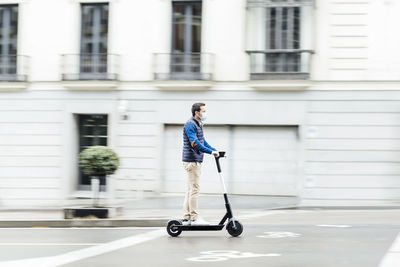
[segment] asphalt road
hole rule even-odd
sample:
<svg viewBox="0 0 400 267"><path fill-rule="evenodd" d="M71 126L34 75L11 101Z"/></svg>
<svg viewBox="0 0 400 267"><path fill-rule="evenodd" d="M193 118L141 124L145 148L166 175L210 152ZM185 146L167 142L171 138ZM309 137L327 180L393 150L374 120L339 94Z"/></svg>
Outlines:
<svg viewBox="0 0 400 267"><path fill-rule="evenodd" d="M400 266L400 257L391 259L393 264L379 264L392 247L400 231L400 210L394 210L330 210L280 210L258 212L237 218L245 225L243 235L237 238L230 237L226 231L208 232L183 232L180 236L175 238L168 236L164 228L72 228L66 229L46 228L0 229L0 266L144 266L217 266L275 266L279 267L344 266L359 267L378 266L384 267L393 266Z"/></svg>

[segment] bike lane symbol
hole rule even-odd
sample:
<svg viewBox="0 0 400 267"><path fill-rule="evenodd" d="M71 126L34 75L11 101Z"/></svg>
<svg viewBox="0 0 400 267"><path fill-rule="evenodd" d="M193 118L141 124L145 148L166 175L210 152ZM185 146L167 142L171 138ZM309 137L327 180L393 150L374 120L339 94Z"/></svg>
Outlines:
<svg viewBox="0 0 400 267"><path fill-rule="evenodd" d="M231 259L247 258L264 257L274 257L281 256L281 254L274 253L264 254L259 254L248 252L243 252L227 250L219 250L215 251L206 251L199 253L203 255L198 257L194 257L186 259L189 261L206 262L221 261L225 261Z"/></svg>

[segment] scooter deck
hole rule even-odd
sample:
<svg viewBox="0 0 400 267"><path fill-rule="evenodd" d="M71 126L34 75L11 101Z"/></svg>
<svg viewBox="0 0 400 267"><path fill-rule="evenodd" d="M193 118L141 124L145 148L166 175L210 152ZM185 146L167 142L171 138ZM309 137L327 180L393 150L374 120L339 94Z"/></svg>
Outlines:
<svg viewBox="0 0 400 267"><path fill-rule="evenodd" d="M174 226L174 228L184 231L213 231L222 230L225 225L221 225L217 224L219 225L182 225Z"/></svg>

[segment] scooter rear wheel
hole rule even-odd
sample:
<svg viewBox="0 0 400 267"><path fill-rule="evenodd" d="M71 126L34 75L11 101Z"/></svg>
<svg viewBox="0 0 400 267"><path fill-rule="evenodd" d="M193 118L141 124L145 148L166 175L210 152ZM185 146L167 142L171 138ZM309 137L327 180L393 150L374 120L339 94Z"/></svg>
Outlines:
<svg viewBox="0 0 400 267"><path fill-rule="evenodd" d="M179 236L181 234L182 230L177 229L173 229L173 227L178 225L182 225L182 223L180 221L176 220L171 220L170 222L169 220L167 227L167 231L170 236L175 237Z"/></svg>
<svg viewBox="0 0 400 267"><path fill-rule="evenodd" d="M243 231L243 227L242 225L239 221L235 220L233 221L231 221L228 223L226 228L229 234L234 237L238 237ZM235 227L234 225L235 222Z"/></svg>

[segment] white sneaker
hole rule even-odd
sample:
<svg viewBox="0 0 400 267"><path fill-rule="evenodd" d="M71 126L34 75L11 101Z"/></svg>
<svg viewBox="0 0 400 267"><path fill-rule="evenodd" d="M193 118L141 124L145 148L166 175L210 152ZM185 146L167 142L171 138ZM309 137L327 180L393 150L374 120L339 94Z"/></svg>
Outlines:
<svg viewBox="0 0 400 267"><path fill-rule="evenodd" d="M186 226L187 225L191 225L191 220L183 219L182 221L182 225Z"/></svg>
<svg viewBox="0 0 400 267"><path fill-rule="evenodd" d="M209 225L210 223L202 218L200 216L199 218L195 219L197 220L191 221L191 225Z"/></svg>

